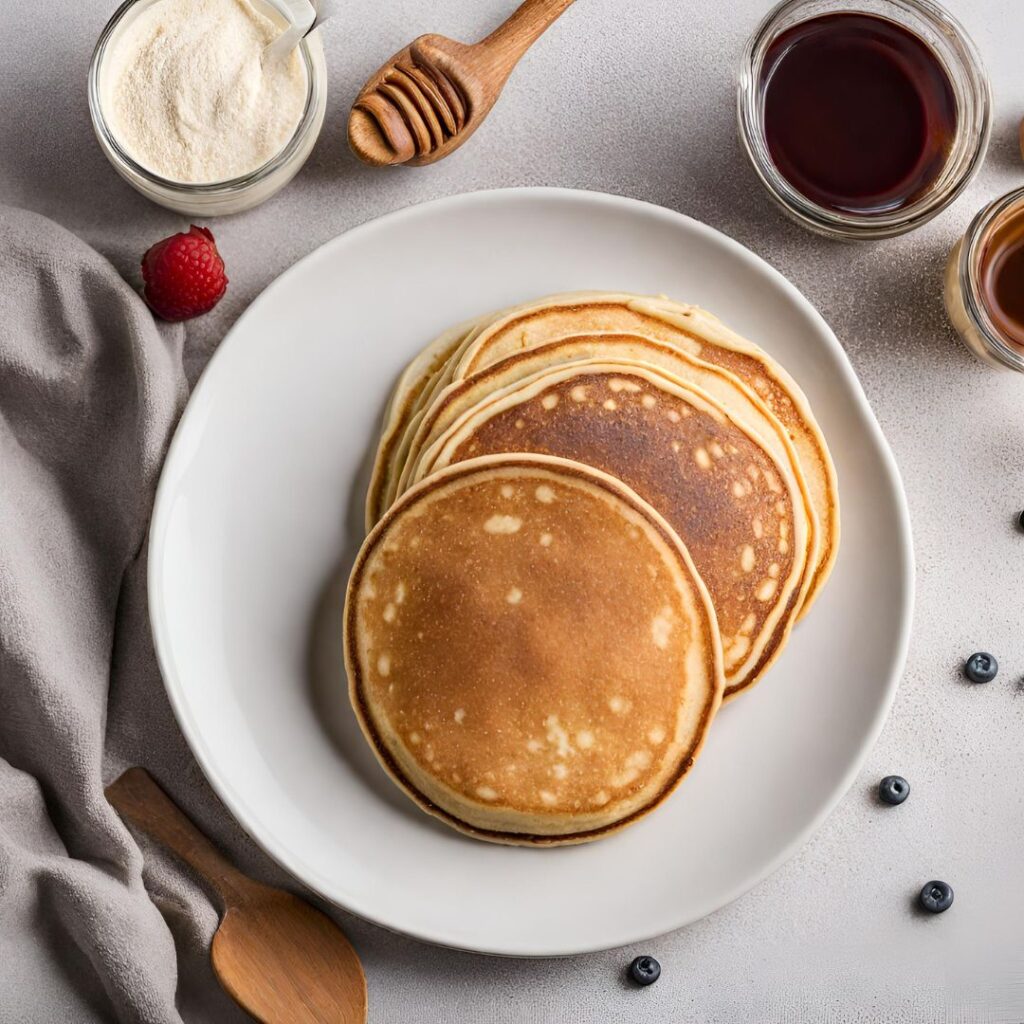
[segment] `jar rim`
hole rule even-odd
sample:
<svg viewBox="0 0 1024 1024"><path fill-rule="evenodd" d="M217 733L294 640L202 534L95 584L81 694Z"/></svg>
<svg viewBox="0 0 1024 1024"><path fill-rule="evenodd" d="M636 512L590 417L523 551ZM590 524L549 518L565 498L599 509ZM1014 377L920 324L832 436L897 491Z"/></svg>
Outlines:
<svg viewBox="0 0 1024 1024"><path fill-rule="evenodd" d="M976 46L957 20L932 0L783 0L766 15L747 42L741 61L737 98L737 110L740 138L753 168L772 198L795 220L818 233L849 239L877 239L901 234L924 224L950 205L962 193L980 168L991 134L992 98L988 77ZM954 88L958 113L956 135L946 162L931 188L914 202L896 211L864 214L835 211L819 205L800 193L779 171L769 153L764 133L762 64L771 42L792 26L829 13L862 13L887 18L917 35L936 56ZM919 25L927 25L949 52L944 52L917 29Z"/></svg>
<svg viewBox="0 0 1024 1024"><path fill-rule="evenodd" d="M88 102L94 130L111 157L132 173L154 187L185 197L213 197L236 194L262 182L288 164L317 120L316 93L318 87L316 62L312 58L307 39L303 38L297 47L304 64L307 89L302 115L293 133L281 150L261 165L242 175L210 182L190 183L160 175L137 161L125 150L106 121L100 96L100 79L103 61L124 18L133 8L141 4L151 4L157 0L124 0L105 25L93 50L88 73ZM281 13L286 14L277 0L265 0Z"/></svg>
<svg viewBox="0 0 1024 1024"><path fill-rule="evenodd" d="M1024 349L1009 338L992 318L981 295L979 276L981 257L991 229L1016 206L1024 213L1024 187L1019 187L989 202L977 213L968 226L961 244L957 270L958 281L966 314L993 356L1013 369L1024 371Z"/></svg>

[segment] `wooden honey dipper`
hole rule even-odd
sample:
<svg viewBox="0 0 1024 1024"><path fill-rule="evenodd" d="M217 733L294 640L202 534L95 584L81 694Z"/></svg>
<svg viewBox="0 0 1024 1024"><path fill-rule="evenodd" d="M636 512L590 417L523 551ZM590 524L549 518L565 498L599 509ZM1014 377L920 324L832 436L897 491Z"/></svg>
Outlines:
<svg viewBox="0 0 1024 1024"><path fill-rule="evenodd" d="M483 121L498 98L512 70L530 47L574 0L526 0L501 26L477 44L465 44L437 34L423 35L396 54L372 76L357 97L350 115L348 133L350 147L360 160L375 167L396 164L426 165L441 159L462 145Z"/></svg>

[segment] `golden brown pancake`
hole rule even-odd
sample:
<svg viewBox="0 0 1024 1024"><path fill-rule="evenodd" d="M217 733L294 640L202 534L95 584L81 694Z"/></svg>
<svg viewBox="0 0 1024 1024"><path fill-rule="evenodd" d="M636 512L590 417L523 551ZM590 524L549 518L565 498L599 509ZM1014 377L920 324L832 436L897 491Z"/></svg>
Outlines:
<svg viewBox="0 0 1024 1024"><path fill-rule="evenodd" d="M413 434L425 409L431 405L437 393L451 382L453 372L461 356L478 334L492 323L528 306L516 305L475 318L447 331L420 352L406 368L396 385L384 419L385 424L367 497L366 514L366 529L370 529L397 497L398 476Z"/></svg>
<svg viewBox="0 0 1024 1024"><path fill-rule="evenodd" d="M723 682L720 642L709 597L680 540L658 514L624 485L588 467L558 459L516 455L467 461L433 476L401 498L368 537L352 571L345 611L345 648L352 703L367 739L390 776L421 808L470 835L500 843L548 845L589 841L623 828L660 804L692 766L721 698Z"/></svg>
<svg viewBox="0 0 1024 1024"><path fill-rule="evenodd" d="M535 375L464 414L434 445L432 461L420 465L422 474L468 459L505 452L531 452L587 463L621 480L661 513L684 542L711 595L720 627L725 660L726 700L754 684L780 652L798 610L807 561L807 520L801 495L789 466L776 461L757 435L710 400L706 393L670 378L653 367L639 367L627 362L583 361Z"/></svg>
<svg viewBox="0 0 1024 1024"><path fill-rule="evenodd" d="M483 321L475 320L460 325L445 332L419 353L406 367L395 386L384 415L383 425L367 494L366 511L367 529L371 528L381 514L390 465L395 458L406 428L424 397L427 388L470 332Z"/></svg>
<svg viewBox="0 0 1024 1024"><path fill-rule="evenodd" d="M463 379L512 354L543 345L563 337L597 332L636 333L677 346L697 358L731 372L755 392L788 431L803 472L820 529L814 576L800 613L805 614L827 580L838 551L839 535L838 487L834 468L826 443L804 394L789 374L762 349L731 331L714 316L698 307L679 304L665 298L597 292L553 296L511 311L476 333L448 361L457 365L448 373L453 380Z"/></svg>
<svg viewBox="0 0 1024 1024"><path fill-rule="evenodd" d="M512 355L442 389L416 419L411 441L404 446L402 467L396 495L424 475L418 471L421 456L429 461L432 445L465 411L493 398L521 380L558 365L587 359L604 358L655 366L681 382L701 388L731 416L753 430L776 461L790 467L800 490L808 526L808 565L817 565L818 529L803 475L787 431L758 397L729 371L697 359L676 346L638 335L600 334L569 337ZM801 602L811 584L814 572L806 572Z"/></svg>

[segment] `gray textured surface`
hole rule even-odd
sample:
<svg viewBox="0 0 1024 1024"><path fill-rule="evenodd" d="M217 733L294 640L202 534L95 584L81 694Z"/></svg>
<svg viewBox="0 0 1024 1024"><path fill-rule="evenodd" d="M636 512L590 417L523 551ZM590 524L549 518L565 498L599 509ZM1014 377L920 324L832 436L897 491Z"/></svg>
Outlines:
<svg viewBox="0 0 1024 1024"><path fill-rule="evenodd" d="M355 164L344 147L344 115L359 84L382 59L421 31L437 31L468 39L487 30L513 6L511 0L349 1L326 32L332 83L326 128L309 164L288 190L259 210L213 225L233 279L226 300L188 333L189 369L194 376L229 325L270 279L321 242L371 217L428 198L485 187L546 183L610 191L661 203L721 228L778 267L817 305L849 352L901 466L913 515L918 570L918 603L908 668L888 724L851 793L802 853L757 889L703 923L645 944L664 964L663 981L648 991L629 990L617 972L635 949L552 963L499 961L431 949L348 919L347 925L366 963L374 1022L650 1021L1024 1021L1023 885L1024 801L1020 767L1024 720L1024 535L1014 530L1013 515L1024 503L1024 378L980 366L962 349L945 322L938 283L946 252L978 206L1024 180L1014 134L1024 103L1019 57L1024 28L1019 0L950 0L989 63L996 100L995 134L984 171L960 203L926 228L901 240L851 247L818 240L785 221L771 206L740 156L733 121L733 73L743 40L768 5L761 0L620 3L580 0L524 62L488 123L465 149L436 168L377 173ZM43 20L35 4L2 0L0 44L0 198L47 214L88 239L131 276L143 249L184 221L147 203L113 175L90 135L84 85L90 48L111 9L101 0L54 0ZM932 876L948 879L958 896L949 914L928 920L911 912L911 895ZM981 646L998 654L1004 670L990 687L970 688L956 676L961 656ZM914 794L900 809L881 809L870 797L876 779L893 770L910 778ZM227 823L203 822L255 869L261 863ZM622 885L658 885L638 864ZM188 1020L215 1020L196 1009Z"/></svg>

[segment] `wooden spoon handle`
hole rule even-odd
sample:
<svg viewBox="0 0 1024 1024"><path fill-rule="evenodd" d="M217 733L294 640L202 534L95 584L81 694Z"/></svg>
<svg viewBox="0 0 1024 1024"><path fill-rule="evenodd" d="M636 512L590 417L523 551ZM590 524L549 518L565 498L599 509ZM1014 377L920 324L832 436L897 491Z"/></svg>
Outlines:
<svg viewBox="0 0 1024 1024"><path fill-rule="evenodd" d="M226 904L234 903L258 885L231 865L170 798L144 769L136 767L128 770L105 790L107 799L123 818L165 845L192 867L213 889Z"/></svg>
<svg viewBox="0 0 1024 1024"><path fill-rule="evenodd" d="M473 48L485 55L496 74L503 71L507 74L529 48L558 17L572 4L575 0L525 0L517 10L501 25Z"/></svg>

